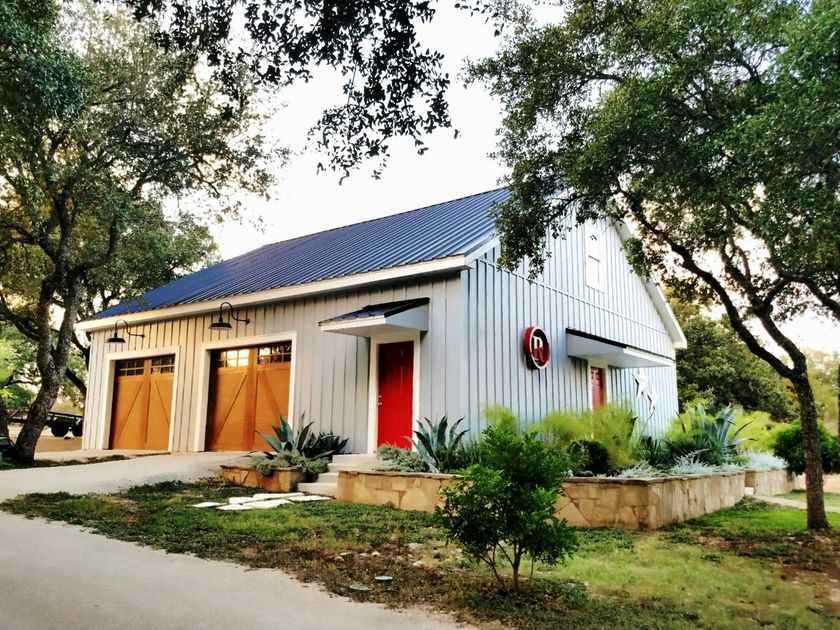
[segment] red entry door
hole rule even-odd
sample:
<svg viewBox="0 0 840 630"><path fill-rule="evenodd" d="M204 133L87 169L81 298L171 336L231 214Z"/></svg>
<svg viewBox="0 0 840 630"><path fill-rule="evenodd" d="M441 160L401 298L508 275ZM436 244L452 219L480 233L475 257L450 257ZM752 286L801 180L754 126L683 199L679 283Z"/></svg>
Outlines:
<svg viewBox="0 0 840 630"><path fill-rule="evenodd" d="M592 398L592 409L598 409L605 404L605 395L604 372L604 368L592 367L590 369L591 392Z"/></svg>
<svg viewBox="0 0 840 630"><path fill-rule="evenodd" d="M413 342L406 342L382 344L378 346L378 429L377 446L388 444L407 449L411 448L409 438L412 434L413 380Z"/></svg>

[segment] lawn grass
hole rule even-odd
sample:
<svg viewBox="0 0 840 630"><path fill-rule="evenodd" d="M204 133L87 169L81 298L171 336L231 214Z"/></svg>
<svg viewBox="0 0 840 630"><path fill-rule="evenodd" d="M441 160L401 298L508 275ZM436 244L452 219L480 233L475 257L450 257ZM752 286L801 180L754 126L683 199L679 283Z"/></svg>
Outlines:
<svg viewBox="0 0 840 630"><path fill-rule="evenodd" d="M769 514L773 532L789 521L788 511L752 503L714 521L702 521L661 533L596 530L580 532L581 548L569 563L556 568L538 567L526 590L516 595L500 593L486 570L469 563L455 546L446 544L431 515L379 507L328 502L286 506L275 510L235 512L196 509L189 506L201 500L224 500L245 491L213 480L192 484L168 483L141 487L110 495L71 496L66 494L26 495L0 505L5 511L69 522L108 536L201 557L229 560L254 567L282 568L307 581L317 581L334 593L396 605L427 605L450 612L459 619L485 626L543 629L646 628L823 628L839 624L817 586L787 578L780 564L765 557L742 557L730 548L705 545L710 532L743 531L747 537L757 535L761 528L752 521L762 513ZM383 585L373 578L384 573L395 579ZM352 585L364 585L372 590L362 593L352 589Z"/></svg>
<svg viewBox="0 0 840 630"><path fill-rule="evenodd" d="M828 507L840 507L840 493L832 493L826 492L824 495L825 505ZM806 494L804 490L796 490L789 493L779 496L779 498L783 498L798 501L806 504Z"/></svg>

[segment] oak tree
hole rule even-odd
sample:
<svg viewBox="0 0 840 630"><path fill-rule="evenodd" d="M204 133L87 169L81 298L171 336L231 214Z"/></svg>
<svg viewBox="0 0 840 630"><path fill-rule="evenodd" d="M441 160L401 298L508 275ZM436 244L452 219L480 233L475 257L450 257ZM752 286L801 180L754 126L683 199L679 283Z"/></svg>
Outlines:
<svg viewBox="0 0 840 630"><path fill-rule="evenodd" d="M266 156L256 116L246 102L253 85L245 72L230 78L241 96L237 102L220 88L218 80L202 70L202 56L190 51L167 51L151 41L154 29L109 6L27 0L11 0L0 5L0 317L35 342L39 387L15 446L16 457L31 461L39 437L63 381L74 344L74 327L83 307L84 287L96 281L96 274L116 261L121 245L131 243L131 228L150 223L168 197L201 189L208 207L224 213L232 190L247 190L262 194L272 179L263 167Z"/></svg>
<svg viewBox="0 0 840 630"><path fill-rule="evenodd" d="M782 327L793 316L807 311L840 318L840 36L840 3L827 0L561 0L556 18L545 24L520 13L500 54L474 65L473 75L487 82L506 108L498 154L510 166L512 197L497 210L505 264L527 259L537 271L544 261L546 233L561 234L571 218L582 221L599 215L633 224L640 237L627 243L628 256L640 272L656 271L684 300L713 299L723 307L729 324L750 350L792 384L801 416L805 452L809 528L828 528L823 502L817 418L806 353Z"/></svg>

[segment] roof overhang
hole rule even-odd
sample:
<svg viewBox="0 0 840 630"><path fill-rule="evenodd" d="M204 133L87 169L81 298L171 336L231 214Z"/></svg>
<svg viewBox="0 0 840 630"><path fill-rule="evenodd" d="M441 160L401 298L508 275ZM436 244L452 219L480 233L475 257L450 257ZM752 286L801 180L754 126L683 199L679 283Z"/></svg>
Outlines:
<svg viewBox="0 0 840 630"><path fill-rule="evenodd" d="M223 302L230 302L235 310L278 301L332 292L408 278L429 276L460 271L469 268L468 256L463 254L445 258L320 281L240 295L220 297L210 300L86 320L77 324L76 331L89 332L111 328L119 320L124 320L132 325L169 319L176 319L216 312Z"/></svg>
<svg viewBox="0 0 840 630"><path fill-rule="evenodd" d="M318 327L323 331L356 336L369 337L376 335L403 332L407 330L418 331L426 331L428 327L429 297L367 306L362 309L345 314L320 322Z"/></svg>
<svg viewBox="0 0 840 630"><path fill-rule="evenodd" d="M566 335L567 355L591 361L602 362L609 365L622 368L663 367L674 366L673 359L659 355L637 348L615 342L577 331L567 330Z"/></svg>

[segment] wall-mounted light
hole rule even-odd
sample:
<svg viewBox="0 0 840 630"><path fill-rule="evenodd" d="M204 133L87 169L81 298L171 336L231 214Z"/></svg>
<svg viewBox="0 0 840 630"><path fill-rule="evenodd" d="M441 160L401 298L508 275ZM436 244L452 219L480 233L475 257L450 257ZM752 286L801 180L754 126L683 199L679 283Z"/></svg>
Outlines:
<svg viewBox="0 0 840 630"><path fill-rule="evenodd" d="M125 332L128 336L144 338L146 336L142 333L134 333L130 332L128 323L124 320L116 320L114 327L113 335L107 339L107 343L112 343L123 344L127 342L124 337L119 336L118 329L120 324L123 325Z"/></svg>
<svg viewBox="0 0 840 630"><path fill-rule="evenodd" d="M235 315L232 304L228 302L223 302L219 308L219 315L218 320L211 323L208 329L223 330L230 330L232 327L229 320L232 319L235 321L241 322L248 324L252 321L248 318L240 318ZM228 309L228 321L224 321L224 308L226 305Z"/></svg>

